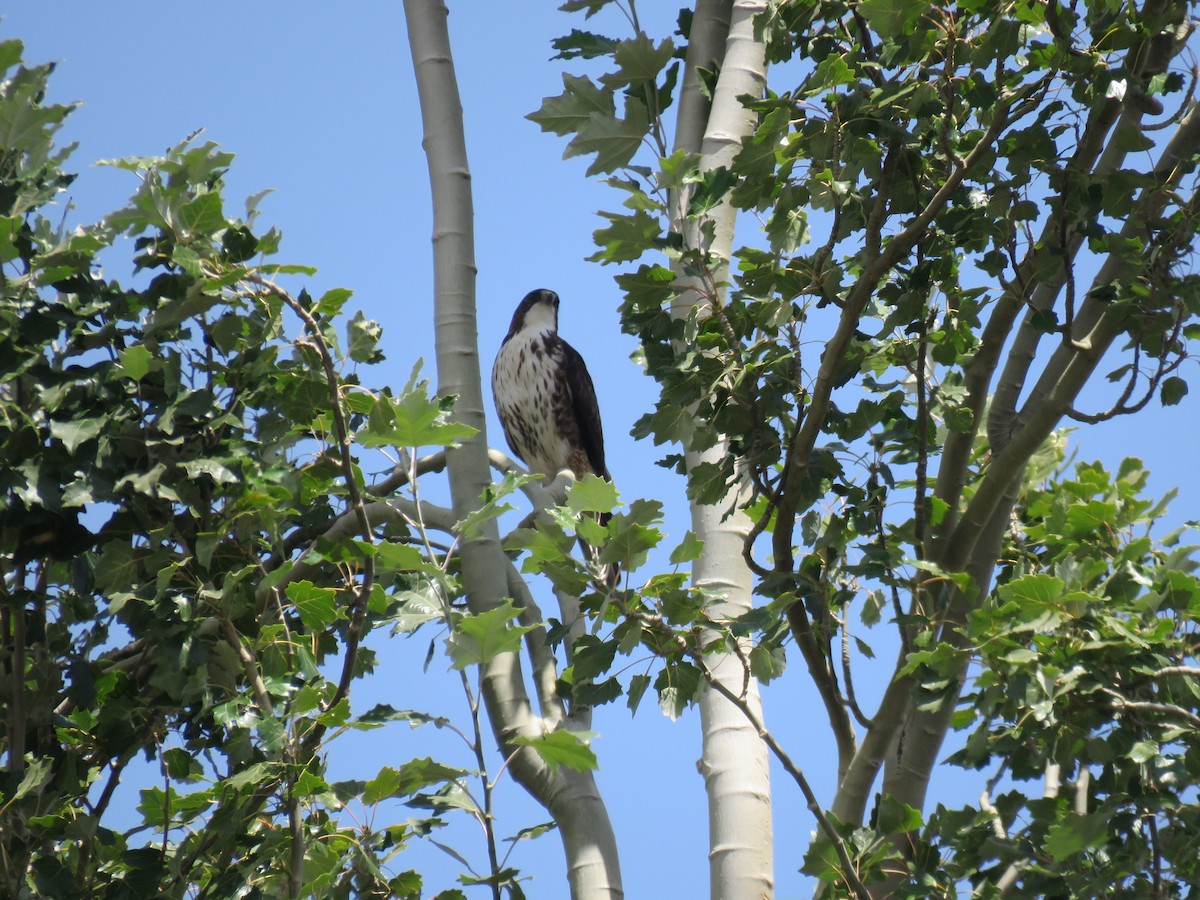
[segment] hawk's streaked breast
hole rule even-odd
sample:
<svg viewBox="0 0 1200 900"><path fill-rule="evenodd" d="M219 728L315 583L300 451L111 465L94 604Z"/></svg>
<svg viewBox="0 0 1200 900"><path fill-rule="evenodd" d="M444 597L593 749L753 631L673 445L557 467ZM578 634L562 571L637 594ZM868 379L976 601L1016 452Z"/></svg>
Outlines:
<svg viewBox="0 0 1200 900"><path fill-rule="evenodd" d="M557 294L545 290L532 292L520 304L493 366L492 385L498 413L511 449L534 472L543 475L547 482L553 480L561 469L570 469L578 479L590 473L609 478L604 461L603 440L594 387L580 355L557 334Z"/></svg>
<svg viewBox="0 0 1200 900"><path fill-rule="evenodd" d="M548 290L536 290L528 294L518 306L493 366L492 385L497 411L510 448L534 473L541 474L547 483L553 481L561 470L568 468L578 480L591 473L611 481L605 462L602 429L594 386L581 355L557 334L558 295ZM596 551L579 539L603 583L614 587L619 577L619 566L599 563ZM596 517L603 526L611 517L607 512Z"/></svg>

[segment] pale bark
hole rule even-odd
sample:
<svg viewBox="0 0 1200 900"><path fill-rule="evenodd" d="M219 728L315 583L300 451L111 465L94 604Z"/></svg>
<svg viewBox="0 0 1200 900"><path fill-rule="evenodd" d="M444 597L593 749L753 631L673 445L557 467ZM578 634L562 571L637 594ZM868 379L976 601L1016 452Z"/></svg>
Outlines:
<svg viewBox="0 0 1200 900"><path fill-rule="evenodd" d="M478 430L477 435L446 454L454 516L459 520L478 507L490 474L475 312L475 278L472 200L461 107L447 29L447 11L442 0L405 0L404 7L421 108L434 209L434 236L436 353L440 392L458 396L454 416ZM571 896L577 900L623 897L615 838L606 809L591 774L550 768L529 748L517 750L510 742L517 736L539 736L563 718L547 669L552 663L552 653L535 654L535 674L543 715L534 714L518 654L504 654L484 665L481 679L484 701L496 739L504 755L513 755L508 767L514 778L551 812L558 824L566 855ZM471 612L484 612L504 602L510 564L502 551L494 519L461 542L462 578Z"/></svg>
<svg viewBox="0 0 1200 900"><path fill-rule="evenodd" d="M1079 241L1071 237L1061 249L1050 238L1060 227L1052 215L1042 236L1021 265L1015 287L999 301L983 333L981 350L966 367L966 382L976 414L975 428L966 433L952 434L941 463L936 493L961 512L944 520L934 543L933 560L946 570L969 572L977 589L970 594L950 590L938 640L963 649L965 640L960 630L972 608L989 589L1002 542L1028 461L1071 409L1103 357L1123 331L1119 310L1083 290L1067 339L1052 335L1055 346L1031 387L1032 367L1043 333L1034 328L1029 316L1015 324L1027 295L1036 308L1052 308L1068 280ZM919 809L924 805L932 772L947 734L955 704L953 696L938 708L910 712L911 680L898 678L887 690L880 711L905 709L903 727L892 713L884 722L892 731L902 727L903 744L897 753L895 741L886 742L891 749L882 788L896 799ZM1195 106L1182 119L1154 169L1156 187L1145 190L1121 229L1124 237L1138 237L1146 233L1190 167L1187 160L1200 149L1200 114ZM1117 169L1127 154L1106 141L1119 117L1122 125L1137 127L1142 112L1109 104L1089 124L1071 165L1096 176ZM968 503L959 507L970 443L983 423L983 401L990 386L995 392L987 422L992 455L986 472ZM852 784L843 783L833 812L860 822L874 775L865 759ZM1101 287L1129 277L1130 263L1114 254L1105 260L1091 283ZM1034 280L1039 253L1061 254L1061 269L1040 281ZM1006 354L1000 353L1015 328L1016 334ZM959 682L967 671L965 654Z"/></svg>
<svg viewBox="0 0 1200 900"><path fill-rule="evenodd" d="M701 695L702 753L701 766L709 801L710 843L710 893L713 898L768 898L774 892L770 783L767 747L743 711L711 687ZM700 171L730 166L745 137L753 131L754 117L737 98L744 95L760 96L765 78L764 48L755 38L753 20L765 4L744 0L734 3L700 1L693 20L674 148L700 155ZM693 568L693 584L722 598L708 610L714 620L730 619L752 608L752 576L743 557L743 548L751 530L751 521L738 507L744 499L741 483L714 505L692 505L692 531L705 543L702 555ZM713 227L711 243L704 245L700 221L686 220L687 194L672 197L672 227L683 234L685 248L708 251L710 272L703 274L676 267L677 282L690 286L673 302L673 314L685 319L697 308L706 316L722 303L732 247L736 210L726 202L710 211L703 222ZM756 683L737 654L720 654L707 658L713 678L745 702L761 721L761 701ZM730 451L724 439L705 451L685 453L689 470L702 462L719 463ZM719 61L720 74L711 107L700 92L696 67L715 68Z"/></svg>

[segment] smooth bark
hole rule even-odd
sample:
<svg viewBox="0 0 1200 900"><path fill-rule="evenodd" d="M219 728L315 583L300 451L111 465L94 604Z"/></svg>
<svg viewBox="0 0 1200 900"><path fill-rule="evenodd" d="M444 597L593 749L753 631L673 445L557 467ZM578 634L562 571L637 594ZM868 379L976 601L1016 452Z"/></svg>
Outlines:
<svg viewBox="0 0 1200 900"><path fill-rule="evenodd" d="M701 694L702 756L700 766L708 793L710 833L710 893L713 898L764 898L774 896L770 781L767 748L745 713L711 687ZM743 141L753 130L755 118L738 99L743 95L760 96L766 78L763 46L754 36L754 18L765 6L760 2L702 2L693 20L674 148L699 155L701 173L731 164ZM715 505L692 504L692 531L705 543L702 555L693 568L693 584L721 598L708 611L715 620L730 619L752 608L752 577L742 552L752 524L741 508L745 484L738 484ZM672 227L683 234L685 249L708 251L708 266L704 274L676 267L677 283L690 285L673 304L673 314L685 318L696 308L708 316L723 303L737 210L723 202L698 221L686 219L687 195L681 191L672 201ZM720 653L707 658L713 678L748 704L761 721L762 709L757 683L736 653ZM711 449L685 454L689 470L702 462L717 463L730 452L727 441L719 440ZM720 76L710 105L700 91L697 68L716 69L719 61ZM705 243L703 226L712 226L712 243Z"/></svg>
<svg viewBox="0 0 1200 900"><path fill-rule="evenodd" d="M447 10L442 0L405 0L404 7L421 108L434 209L433 236L435 273L436 354L440 392L457 396L455 417L477 429L477 435L446 454L455 519L460 520L479 506L484 489L491 483L476 321L472 196L461 109L446 20ZM538 736L560 721L562 713L546 670L554 656L539 649L534 661L544 717L534 713L518 654L503 654L484 665L481 679L484 701L495 737L515 779L551 812L558 824L565 851L571 896L577 900L623 898L616 843L608 815L592 775L551 768L530 748L519 749L510 742L517 736ZM495 608L506 599L510 564L502 550L494 519L461 542L462 577L470 610L476 614ZM544 638L544 632L534 632L531 639Z"/></svg>

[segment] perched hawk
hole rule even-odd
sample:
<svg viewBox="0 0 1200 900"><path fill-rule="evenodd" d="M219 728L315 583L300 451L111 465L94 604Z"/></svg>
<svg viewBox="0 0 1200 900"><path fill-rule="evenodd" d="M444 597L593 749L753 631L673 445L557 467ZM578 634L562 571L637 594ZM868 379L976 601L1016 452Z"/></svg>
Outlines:
<svg viewBox="0 0 1200 900"><path fill-rule="evenodd" d="M492 387L498 414L510 448L534 473L541 474L548 485L562 469L570 470L576 479L592 473L611 481L605 462L602 428L594 385L581 355L558 335L559 296L551 290L541 289L530 292L519 304L492 368ZM616 566L608 565L600 573L604 582L614 586L619 573ZM595 554L583 544L590 559L595 563Z"/></svg>

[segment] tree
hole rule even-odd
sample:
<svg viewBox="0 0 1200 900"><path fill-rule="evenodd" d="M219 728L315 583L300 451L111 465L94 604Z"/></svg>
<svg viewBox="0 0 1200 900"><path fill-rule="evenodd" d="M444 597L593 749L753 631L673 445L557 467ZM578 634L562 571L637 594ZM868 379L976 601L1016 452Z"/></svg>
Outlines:
<svg viewBox="0 0 1200 900"><path fill-rule="evenodd" d="M555 47L572 65L606 66L598 77L571 74L531 119L564 136L625 199L597 233L597 263L621 265L622 316L662 394L637 427L687 479L694 528L669 555L693 573L646 571L659 534L660 504L635 498L625 506L598 480L544 489L486 443L475 335L469 181L443 5L409 0L406 7L434 187L438 396L416 374L398 395L359 383L379 355L379 328L360 314L334 330L349 293L305 294L306 269L271 262L279 238L227 213L221 189L230 154L187 141L160 158L122 161L142 182L130 205L94 227L58 229L44 208L70 181L51 139L69 109L41 105L48 67L21 68L19 43L0 44L4 381L5 494L0 516L3 788L0 839L9 894L421 896L422 880L394 854L460 810L483 825L487 858L463 883L522 897L518 875L497 852L492 789L508 772L548 809L563 837L574 897L621 895L614 839L590 773L589 722L622 693L634 708L652 685L665 712L702 705L714 897L771 895L770 792L763 758L774 753L814 814L818 838L779 864L805 867L828 895L948 897L967 884L982 894L1094 896L1116 885L1131 895L1171 896L1195 881L1197 675L1193 645L1200 590L1190 547L1141 533L1164 509L1144 499L1142 467L1067 466L1058 429L1065 415L1086 421L1177 401L1196 300L1192 262L1196 109L1175 61L1187 50L1187 6L1149 2L1141 8L977 4L951 9L893 0L855 4L702 0L680 16L679 44L642 33L633 3L583 0L569 11L627 14L629 38L574 30ZM352 686L372 670L369 634L439 628L470 703L465 767L425 757L393 761L360 781L330 782L325 764L344 731L399 722L459 727L413 710L353 708ZM755 682L782 679L789 650L806 664L795 694L821 703L836 753L827 773L802 773L764 719ZM951 729L955 764L987 771L978 803L928 803L933 766ZM853 688L867 639L897 653L878 710L862 710ZM115 825L111 797L139 753L157 767L161 785L142 790L138 825ZM1124 353L1115 402L1101 415L1080 411L1081 392L1108 349ZM576 532L630 574L617 591L599 591L572 551ZM100 275L95 256L122 234L134 237L139 273L132 288ZM432 815L379 828L346 817L397 799ZM546 616L513 559L552 582L559 617ZM504 499L520 490L534 508L515 532L499 535ZM506 764L488 773L481 702ZM737 213L765 224L735 250ZM631 676L623 661L635 653L659 662ZM430 501L445 471L452 507Z"/></svg>
<svg viewBox="0 0 1200 900"><path fill-rule="evenodd" d="M953 890L955 877L987 883L989 866L941 869L944 812L922 819L931 771L953 722L971 718L958 700L970 665L998 635L1054 628L1053 616L1030 629L1028 617L972 629L994 600L1022 596L1029 570L1017 565L993 594L997 566L1021 537L1020 500L1036 487L1028 468L1066 417L1087 423L1137 411L1156 396L1171 405L1187 391L1177 371L1195 326L1194 185L1198 120L1184 73L1172 68L1191 34L1187 3L1152 3L1124 12L1107 5L973 4L952 9L902 2L856 4L774 3L756 17L756 36L772 64L801 59L795 88L760 91L733 35L709 67L688 47L682 84L703 77L712 100L710 126L734 96L755 115L746 129L721 130L722 143L697 147L685 138L667 155L663 112L676 76L672 43L575 31L555 44L564 58L605 58L611 68L596 81L571 75L533 118L549 130L572 137L566 154L596 152L592 168L625 194L625 209L596 234L599 263L628 263L661 251L672 261L620 275L625 327L641 339L647 367L662 385L662 401L638 432L684 451L666 459L687 474L693 508L718 507L731 529L748 513L743 556L767 605L728 622L729 636L757 635L746 671L773 678L785 633L803 657L836 739L838 789L806 868L862 897L881 879L885 895ZM850 615L874 625L890 605L901 651L882 702L871 716L857 708L850 668ZM1148 831L1140 874L1109 869L1110 884L1147 875L1159 891L1169 868L1186 884L1189 867L1155 837L1157 807L1133 805ZM1081 811L1056 820L1055 862L1086 858L1106 814ZM1109 379L1122 385L1109 410L1082 411L1081 390L1114 344L1127 355ZM729 277L729 206L765 219L764 238L737 251L737 277ZM1076 743L1041 744L1045 765L1087 784L1090 759ZM709 21L753 11L753 4L701 4L681 21L684 37L707 39ZM1119 505L1098 501L1087 529L1117 529ZM724 611L700 606L681 627L710 626ZM1191 650L1177 644L1155 673L1185 666ZM676 631L679 661L695 661L699 650ZM1191 715L1188 704L1151 702L1173 712L1177 727ZM1110 696L1108 727L1133 708ZM1072 583L1098 602L1103 580ZM1067 570L1074 553L1042 549ZM1178 686L1156 682L1139 689L1171 695ZM692 111L681 101L680 131L692 128ZM1024 862L1000 875L1011 890ZM1170 833L1186 834L1184 821L1167 815ZM1097 684L1121 670L1091 669ZM640 166L643 139L656 151ZM582 3L589 17L606 3ZM1023 647L1026 664L1041 656Z"/></svg>

